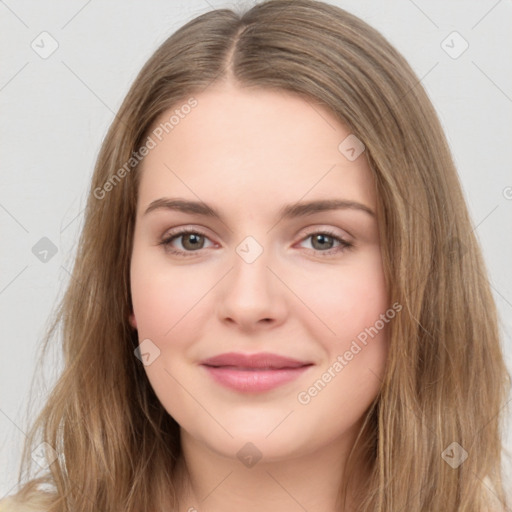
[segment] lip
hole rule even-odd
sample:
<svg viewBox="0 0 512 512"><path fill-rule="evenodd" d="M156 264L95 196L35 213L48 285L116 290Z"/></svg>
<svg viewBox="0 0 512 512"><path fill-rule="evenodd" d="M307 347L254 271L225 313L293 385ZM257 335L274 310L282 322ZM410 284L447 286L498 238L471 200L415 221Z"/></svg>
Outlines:
<svg viewBox="0 0 512 512"><path fill-rule="evenodd" d="M264 352L255 354L227 353L212 357L202 361L201 365L217 383L238 391L247 392L261 392L270 390L293 380L297 378L310 368L314 363L299 360L270 353Z"/></svg>

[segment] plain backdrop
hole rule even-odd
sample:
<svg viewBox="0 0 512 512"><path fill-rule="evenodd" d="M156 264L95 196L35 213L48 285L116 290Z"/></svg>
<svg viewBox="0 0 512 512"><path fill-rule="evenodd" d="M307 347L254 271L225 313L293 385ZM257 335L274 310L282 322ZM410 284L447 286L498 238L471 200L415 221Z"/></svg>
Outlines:
<svg viewBox="0 0 512 512"><path fill-rule="evenodd" d="M50 1L6 0L0 2L0 43L2 50L0 72L0 163L0 315L2 356L0 362L0 497L14 492L19 460L28 422L26 407L40 342L51 313L68 282L90 179L99 148L116 111L141 67L159 45L178 28L200 14L216 8L249 6L251 2L229 2L213 0L162 0L132 1L56 0ZM427 91L443 124L460 176L477 237L481 243L490 274L493 292L499 310L507 364L512 368L512 36L512 2L504 0L395 0L381 1L341 0L329 2L356 14L380 31L408 60ZM36 406L41 406L61 368L61 355L55 346L52 363L44 367L45 377L35 384ZM505 444L512 450L511 425L507 426Z"/></svg>

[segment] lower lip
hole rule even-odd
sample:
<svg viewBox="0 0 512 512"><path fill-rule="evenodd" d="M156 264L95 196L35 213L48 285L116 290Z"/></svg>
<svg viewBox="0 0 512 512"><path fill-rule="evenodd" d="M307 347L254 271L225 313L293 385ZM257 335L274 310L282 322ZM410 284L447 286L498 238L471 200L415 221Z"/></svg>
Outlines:
<svg viewBox="0 0 512 512"><path fill-rule="evenodd" d="M235 390L245 392L261 392L270 390L293 380L297 378L313 365L294 368L260 370L239 370L232 367L215 367L202 365L216 382Z"/></svg>

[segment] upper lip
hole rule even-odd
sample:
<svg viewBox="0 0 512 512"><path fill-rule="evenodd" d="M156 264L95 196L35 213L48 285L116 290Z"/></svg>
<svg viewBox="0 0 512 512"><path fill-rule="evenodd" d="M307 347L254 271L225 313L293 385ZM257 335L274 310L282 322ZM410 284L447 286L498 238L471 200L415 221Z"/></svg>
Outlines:
<svg viewBox="0 0 512 512"><path fill-rule="evenodd" d="M313 364L311 362L303 361L266 352L251 354L236 353L230 352L211 357L202 361L201 364L205 365L218 367L223 366L229 366L243 368L270 368L274 369L295 368Z"/></svg>

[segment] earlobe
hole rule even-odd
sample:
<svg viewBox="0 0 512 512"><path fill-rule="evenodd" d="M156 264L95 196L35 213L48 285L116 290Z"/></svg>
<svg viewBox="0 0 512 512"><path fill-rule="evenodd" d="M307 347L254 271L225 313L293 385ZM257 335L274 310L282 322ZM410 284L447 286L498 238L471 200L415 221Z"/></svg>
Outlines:
<svg viewBox="0 0 512 512"><path fill-rule="evenodd" d="M137 324L136 319L134 313L131 313L129 317L129 322L131 326L135 329L137 329Z"/></svg>

